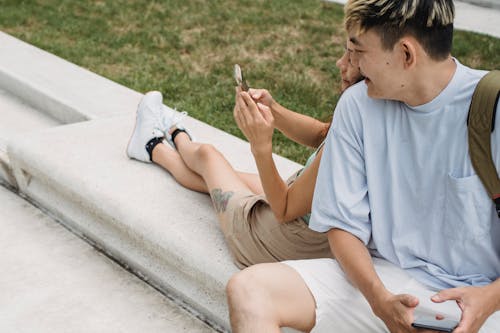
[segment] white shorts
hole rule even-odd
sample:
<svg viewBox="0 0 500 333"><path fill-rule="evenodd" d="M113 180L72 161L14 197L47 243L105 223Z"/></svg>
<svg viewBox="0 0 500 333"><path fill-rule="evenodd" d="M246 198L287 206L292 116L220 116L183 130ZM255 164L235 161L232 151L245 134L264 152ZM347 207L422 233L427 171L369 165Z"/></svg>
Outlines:
<svg viewBox="0 0 500 333"><path fill-rule="evenodd" d="M370 306L362 294L350 284L337 261L333 259L313 259L311 260L296 260L282 262L296 270L303 279L314 297L316 304L316 324L311 332L319 333L328 332L389 332L382 320L373 314ZM419 305L415 311L415 316L431 313L439 313L450 319L460 320L461 312L454 300L438 304L432 302L429 298L438 291L425 286L410 276L407 272L385 260L377 258L373 258L375 270L387 289L396 294L408 293L419 298ZM497 333L500 326L500 312L495 312L481 328L480 333Z"/></svg>

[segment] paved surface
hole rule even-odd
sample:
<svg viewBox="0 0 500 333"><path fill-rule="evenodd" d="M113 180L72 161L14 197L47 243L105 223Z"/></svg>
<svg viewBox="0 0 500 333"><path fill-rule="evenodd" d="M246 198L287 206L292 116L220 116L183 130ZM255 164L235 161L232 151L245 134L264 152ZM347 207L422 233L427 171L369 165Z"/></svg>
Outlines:
<svg viewBox="0 0 500 333"><path fill-rule="evenodd" d="M36 332L40 333L69 332L78 333L131 332L192 332L207 333L216 332L180 308L148 285L120 267L27 202L0 186L0 260L2 267L0 277L0 332Z"/></svg>
<svg viewBox="0 0 500 333"><path fill-rule="evenodd" d="M455 23L455 28L458 29L476 32L490 35L495 37L500 38L500 0L471 0L466 2L462 1L455 1L456 14ZM347 0L326 0L324 1L335 2L341 4L345 4ZM483 5L482 7L471 3L479 3ZM486 7L485 6L493 7L493 9Z"/></svg>
<svg viewBox="0 0 500 333"><path fill-rule="evenodd" d="M492 8L500 10L500 0L463 0L463 2L465 2L476 5L481 6L487 8Z"/></svg>

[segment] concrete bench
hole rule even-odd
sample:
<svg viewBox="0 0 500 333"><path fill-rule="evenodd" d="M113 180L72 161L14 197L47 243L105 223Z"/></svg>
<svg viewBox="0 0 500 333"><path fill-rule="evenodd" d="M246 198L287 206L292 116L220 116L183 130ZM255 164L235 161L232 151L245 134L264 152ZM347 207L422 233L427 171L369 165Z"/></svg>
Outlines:
<svg viewBox="0 0 500 333"><path fill-rule="evenodd" d="M65 125L51 126L3 139L7 144L8 166L19 192L79 235L155 287L177 299L182 306L192 309L203 319L222 330L229 330L229 325L224 284L237 269L232 262L208 196L188 190L177 184L167 172L156 166L131 160L125 154L126 145L134 125L136 106L142 95L0 32L0 88L7 90L38 109L49 113ZM186 124L201 142L209 142L222 151L232 165L240 171L256 172L256 167L247 142L194 119L187 117ZM301 165L276 155L279 172L285 177L298 169Z"/></svg>

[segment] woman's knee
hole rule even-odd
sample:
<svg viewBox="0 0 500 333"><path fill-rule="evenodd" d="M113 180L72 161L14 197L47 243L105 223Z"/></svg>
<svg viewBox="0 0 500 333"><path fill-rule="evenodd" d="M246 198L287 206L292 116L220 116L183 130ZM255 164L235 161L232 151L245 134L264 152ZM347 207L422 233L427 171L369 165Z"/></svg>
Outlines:
<svg viewBox="0 0 500 333"><path fill-rule="evenodd" d="M212 160L220 157L220 153L213 145L209 144L202 144L197 148L196 153L196 155L199 160L203 162L208 162L212 161Z"/></svg>

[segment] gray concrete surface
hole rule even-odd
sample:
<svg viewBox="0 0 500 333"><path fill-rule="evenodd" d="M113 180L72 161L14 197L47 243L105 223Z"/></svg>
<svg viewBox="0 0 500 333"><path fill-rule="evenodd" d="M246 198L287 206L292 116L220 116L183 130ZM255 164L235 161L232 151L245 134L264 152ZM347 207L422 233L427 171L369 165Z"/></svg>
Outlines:
<svg viewBox="0 0 500 333"><path fill-rule="evenodd" d="M463 0L463 2L469 3L475 5L487 8L491 8L498 9L500 10L500 0Z"/></svg>
<svg viewBox="0 0 500 333"><path fill-rule="evenodd" d="M34 108L24 102L18 98L9 93L5 90L0 88L0 108L1 112L0 135L4 139L18 135L22 135L22 133L31 132L60 125L61 123L49 115Z"/></svg>
<svg viewBox="0 0 500 333"><path fill-rule="evenodd" d="M208 196L188 190L178 185L170 175L155 165L129 160L125 154L125 148L134 124L133 116L121 116L59 127L24 136L9 145L8 151L20 191L50 211L77 233L90 240L112 257L129 266L136 274L147 277L148 282L167 292L175 295L217 325L229 328L225 291L225 285L231 275L237 271L231 259ZM256 171L248 143L189 118L186 124L201 141L209 139L221 150L238 169L245 171ZM285 176L297 170L300 165L276 156L278 167Z"/></svg>
<svg viewBox="0 0 500 333"><path fill-rule="evenodd" d="M18 98L14 96L5 90L0 88L0 108L1 112L0 131L0 183L5 182L11 186L16 186L10 166L10 162L6 152L7 139L12 139L27 132L31 132L59 125L60 123L48 115L35 109Z"/></svg>
<svg viewBox="0 0 500 333"><path fill-rule="evenodd" d="M0 31L0 87L40 111L48 114L53 118L62 123L70 123L127 113L135 113L135 108L142 95L137 92L98 75L83 68L19 40ZM98 87L94 86L94 82L99 82Z"/></svg>
<svg viewBox="0 0 500 333"><path fill-rule="evenodd" d="M27 202L11 192L0 186L0 260L2 267L0 278L0 332L18 333L29 332L47 333L80 332L85 333L138 332L188 332L207 333L215 331L182 309L148 285L120 267Z"/></svg>

